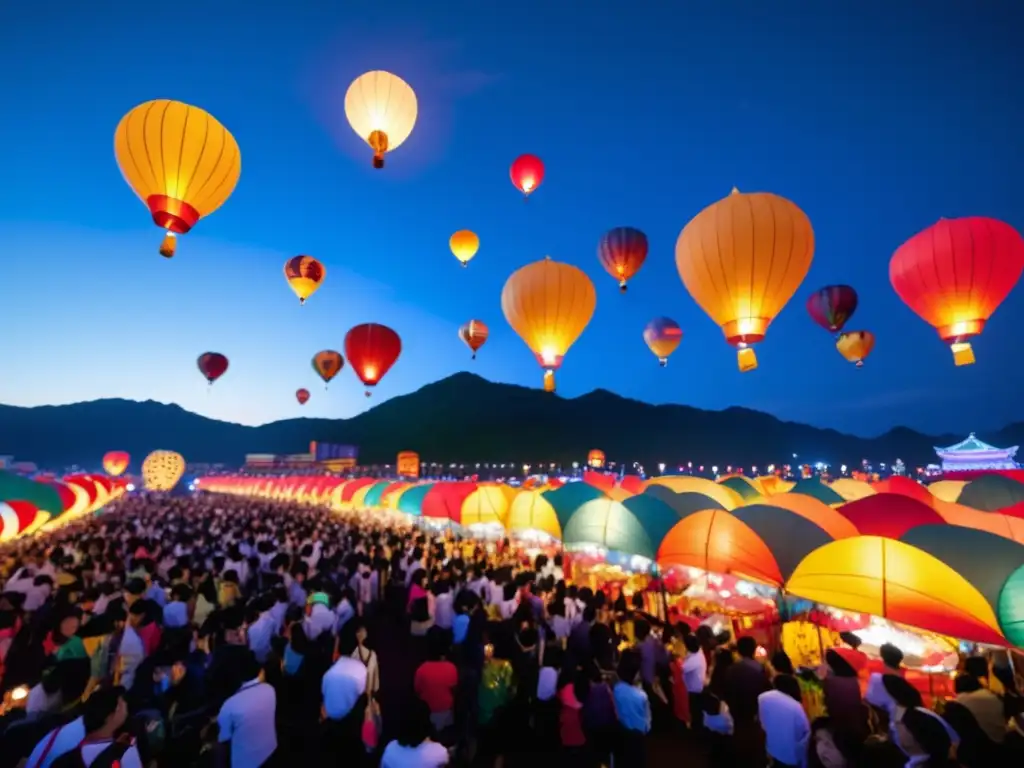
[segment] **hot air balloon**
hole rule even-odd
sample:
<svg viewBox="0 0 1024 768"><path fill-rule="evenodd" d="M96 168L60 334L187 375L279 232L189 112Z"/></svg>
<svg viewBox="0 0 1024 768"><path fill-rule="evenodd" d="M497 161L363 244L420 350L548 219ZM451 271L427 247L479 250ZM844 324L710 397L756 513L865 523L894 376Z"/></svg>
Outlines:
<svg viewBox="0 0 1024 768"><path fill-rule="evenodd" d="M510 175L513 185L527 197L542 183L544 176L544 165L540 158L530 154L523 154L515 159L510 168Z"/></svg>
<svg viewBox="0 0 1024 768"><path fill-rule="evenodd" d="M973 364L976 360L969 339L981 334L988 319L1014 288L1024 270L1024 238L1009 224L991 218L970 217L957 219L944 219L914 236L896 250L890 262L890 281L897 294L920 317L936 328L941 339L951 345L956 366Z"/></svg>
<svg viewBox="0 0 1024 768"><path fill-rule="evenodd" d="M484 345L489 335L489 329L482 321L476 320L472 320L462 325L459 330L459 338L472 350L472 359L475 359L477 351Z"/></svg>
<svg viewBox="0 0 1024 768"><path fill-rule="evenodd" d="M604 234L598 243L598 258L605 270L618 281L621 292L627 291L627 283L641 268L648 254L648 241L646 235L640 230L630 227L617 227Z"/></svg>
<svg viewBox="0 0 1024 768"><path fill-rule="evenodd" d="M326 275L326 270L322 263L313 257L305 255L299 255L288 260L284 266L284 274L289 286L298 297L300 304L304 304L307 299L318 290Z"/></svg>
<svg viewBox="0 0 1024 768"><path fill-rule="evenodd" d="M124 473L128 468L130 461L130 456L127 452L121 451L110 451L103 456L102 464L105 472L112 477L117 477Z"/></svg>
<svg viewBox="0 0 1024 768"><path fill-rule="evenodd" d="M858 295L853 287L846 285L828 285L811 294L807 302L807 310L813 320L819 325L832 333L839 333L852 316L858 305Z"/></svg>
<svg viewBox="0 0 1024 768"><path fill-rule="evenodd" d="M222 354L213 352L206 352L198 357L197 362L198 369L211 385L227 371L229 364L228 358Z"/></svg>
<svg viewBox="0 0 1024 768"><path fill-rule="evenodd" d="M479 238L475 233L469 230L461 230L456 232L451 236L449 244L452 252L465 268L468 264L477 253L480 245Z"/></svg>
<svg viewBox="0 0 1024 768"><path fill-rule="evenodd" d="M672 319L665 317L659 317L650 321L645 327L643 333L644 340L650 349L658 358L661 365L666 366L668 358L680 344L683 334L679 325Z"/></svg>
<svg viewBox="0 0 1024 768"><path fill-rule="evenodd" d="M169 100L154 100L139 105L122 118L115 132L115 155L124 178L149 209L155 224L167 231L159 252L166 258L174 257L177 235L189 232L201 218L214 212L230 197L239 179L241 167L240 149L233 136L211 115L200 108Z"/></svg>
<svg viewBox="0 0 1024 768"><path fill-rule="evenodd" d="M296 399L300 405L304 405L310 398L310 393L306 388L301 388L296 391Z"/></svg>
<svg viewBox="0 0 1024 768"><path fill-rule="evenodd" d="M545 374L545 390L554 391L554 372L561 367L564 355L590 322L596 306L596 292L590 278L579 268L547 258L519 269L509 277L502 291L502 308L508 322L535 355Z"/></svg>
<svg viewBox="0 0 1024 768"><path fill-rule="evenodd" d="M839 334L836 343L836 347L840 354L848 361L854 363L859 368L863 366L863 361L870 355L875 343L875 337L873 333L868 331L852 331Z"/></svg>
<svg viewBox="0 0 1024 768"><path fill-rule="evenodd" d="M325 389L327 388L327 384L341 371L344 365L344 359L340 352L332 350L324 350L317 353L312 359L312 367L325 383Z"/></svg>
<svg viewBox="0 0 1024 768"><path fill-rule="evenodd" d="M416 122L418 111L417 98L412 88L401 78L388 72L378 70L365 73L357 78L349 87L345 96L345 114L352 128L374 150L373 167L379 169L384 168L384 155L398 148L410 135Z"/></svg>
<svg viewBox="0 0 1024 768"><path fill-rule="evenodd" d="M142 471L144 486L147 490L156 491L168 491L173 489L184 473L186 466L186 461L180 453L164 450L157 450L152 452L147 456L142 465Z"/></svg>
<svg viewBox="0 0 1024 768"><path fill-rule="evenodd" d="M676 245L676 265L685 287L696 302L722 329L728 342L738 348L738 363L741 373L758 367L752 346L764 338L770 324L800 286L813 260L814 234L807 215L789 200L770 193L743 194L734 188L732 194L700 211L682 230Z"/></svg>
<svg viewBox="0 0 1024 768"><path fill-rule="evenodd" d="M588 454L587 465L592 468L599 469L603 468L606 460L605 453L599 449L592 449Z"/></svg>
<svg viewBox="0 0 1024 768"><path fill-rule="evenodd" d="M375 323L366 323L354 327L347 332L344 342L345 355L356 374L367 388L365 393L368 398L371 394L371 390L388 371L399 357L402 346L400 336L389 327Z"/></svg>

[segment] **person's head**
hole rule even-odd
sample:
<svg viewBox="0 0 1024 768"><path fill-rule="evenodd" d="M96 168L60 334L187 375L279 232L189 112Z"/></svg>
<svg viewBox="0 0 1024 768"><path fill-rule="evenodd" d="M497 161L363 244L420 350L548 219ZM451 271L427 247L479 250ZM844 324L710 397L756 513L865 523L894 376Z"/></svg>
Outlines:
<svg viewBox="0 0 1024 768"><path fill-rule="evenodd" d="M792 674L778 674L773 681L773 687L777 690L789 696L798 702L802 702L802 697L798 681Z"/></svg>
<svg viewBox="0 0 1024 768"><path fill-rule="evenodd" d="M359 620L355 627L355 639L358 645L362 646L365 645L368 635L368 631L365 622Z"/></svg>
<svg viewBox="0 0 1024 768"><path fill-rule="evenodd" d="M947 765L951 746L951 739L945 726L939 718L917 708L904 711L901 721L913 738L934 764L941 765Z"/></svg>
<svg viewBox="0 0 1024 768"><path fill-rule="evenodd" d="M651 627L649 622L644 619L638 619L634 621L634 631L636 642L642 642L651 634Z"/></svg>
<svg viewBox="0 0 1024 768"><path fill-rule="evenodd" d="M588 604L583 612L583 621L588 624L592 624L596 621L597 615L596 609L594 605Z"/></svg>
<svg viewBox="0 0 1024 768"><path fill-rule="evenodd" d="M631 685L636 683L640 670L641 664L639 652L630 649L623 652L620 658L617 670L618 677L621 681Z"/></svg>
<svg viewBox="0 0 1024 768"><path fill-rule="evenodd" d="M757 642L752 636L742 636L737 642L736 649L740 656L746 659L753 659L756 653L757 647Z"/></svg>
<svg viewBox="0 0 1024 768"><path fill-rule="evenodd" d="M414 585L420 588L425 588L427 577L427 573L425 569L419 568L413 574L411 578L411 585Z"/></svg>
<svg viewBox="0 0 1024 768"><path fill-rule="evenodd" d="M857 672L849 662L839 653L832 649L827 649L825 656L825 660L830 672L837 677L848 678L857 678Z"/></svg>
<svg viewBox="0 0 1024 768"><path fill-rule="evenodd" d="M142 626L148 613L148 607L145 600L137 600L130 605L128 613L128 624L134 628Z"/></svg>
<svg viewBox="0 0 1024 768"><path fill-rule="evenodd" d="M791 660L785 651L779 650L774 653L771 658L771 666L777 675L794 675L795 673Z"/></svg>
<svg viewBox="0 0 1024 768"><path fill-rule="evenodd" d="M956 694L971 693L981 690L983 687L980 681L973 675L965 673L957 676L954 682L954 689Z"/></svg>
<svg viewBox="0 0 1024 768"><path fill-rule="evenodd" d="M431 724L429 708L422 700L415 698L410 703L402 709L398 721L396 739L401 746L409 748L416 748L430 736L431 730Z"/></svg>
<svg viewBox="0 0 1024 768"><path fill-rule="evenodd" d="M851 648L858 650L862 643L862 641L859 636L852 632L843 631L839 635L839 639L845 644Z"/></svg>
<svg viewBox="0 0 1024 768"><path fill-rule="evenodd" d="M124 600L126 605L130 606L140 599L145 592L147 588L145 581L137 577L133 577L126 582L124 586L123 593Z"/></svg>
<svg viewBox="0 0 1024 768"><path fill-rule="evenodd" d="M879 647L879 655L886 667L897 671L901 666L903 662L904 656L903 652L893 644L886 643Z"/></svg>
<svg viewBox="0 0 1024 768"><path fill-rule="evenodd" d="M990 674L988 661L985 657L975 655L965 659L963 666L964 673L978 679L979 681L988 679Z"/></svg>
<svg viewBox="0 0 1024 768"><path fill-rule="evenodd" d="M86 734L102 733L104 735L111 735L123 726L127 718L128 712L124 696L124 689L118 686L108 688L102 688L92 693L85 703L83 714L84 727Z"/></svg>
<svg viewBox="0 0 1024 768"><path fill-rule="evenodd" d="M689 633L691 634L685 634L683 638L683 643L688 653L693 654L701 652L700 642L695 634ZM684 623L683 626L687 626Z"/></svg>
<svg viewBox="0 0 1024 768"><path fill-rule="evenodd" d="M922 698L920 692L900 675L884 674L882 680L885 690L897 705L905 709L910 709L922 706Z"/></svg>
<svg viewBox="0 0 1024 768"><path fill-rule="evenodd" d="M244 615L244 610L240 607L234 606L224 610L220 616L220 626L223 632L225 642L231 644L245 644Z"/></svg>
<svg viewBox="0 0 1024 768"><path fill-rule="evenodd" d="M81 609L74 607L69 607L62 615L57 625L58 634L65 639L69 638L77 633L81 624L82 614Z"/></svg>

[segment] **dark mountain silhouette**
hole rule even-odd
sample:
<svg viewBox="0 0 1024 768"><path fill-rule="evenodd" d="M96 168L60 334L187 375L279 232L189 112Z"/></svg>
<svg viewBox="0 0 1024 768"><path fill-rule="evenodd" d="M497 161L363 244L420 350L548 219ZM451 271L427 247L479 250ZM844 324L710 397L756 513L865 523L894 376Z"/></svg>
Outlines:
<svg viewBox="0 0 1024 768"><path fill-rule="evenodd" d="M801 461L824 460L855 465L865 458L880 462L901 458L910 466L935 461L933 447L956 444L964 435L926 436L901 426L875 438L866 439L778 419L762 412L737 407L710 412L682 405L650 405L600 389L569 400L534 389L490 382L471 373L459 373L387 401L351 419L291 419L253 427L207 419L174 405L120 400L103 400L58 406L24 407L0 406L0 452L49 467L97 465L104 452L115 449L130 451L136 464L150 450L161 448L179 451L190 461L241 464L245 453L297 453L306 451L310 440L358 445L362 464L393 462L398 450L416 450L424 460L444 462L568 462L584 460L589 448L601 448L612 461L675 465L691 461L708 465L761 465L786 462L797 452ZM1024 441L1024 422L980 436L997 447L1016 445Z"/></svg>

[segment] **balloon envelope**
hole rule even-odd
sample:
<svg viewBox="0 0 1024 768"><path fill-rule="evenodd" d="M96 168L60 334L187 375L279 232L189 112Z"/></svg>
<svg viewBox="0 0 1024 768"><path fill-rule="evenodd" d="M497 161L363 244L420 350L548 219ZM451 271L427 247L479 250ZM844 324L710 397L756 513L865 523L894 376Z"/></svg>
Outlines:
<svg viewBox="0 0 1024 768"><path fill-rule="evenodd" d="M630 227L617 227L604 234L598 243L598 259L606 271L619 281L620 290L626 291L627 283L641 268L648 254L648 237L640 230Z"/></svg>
<svg viewBox="0 0 1024 768"><path fill-rule="evenodd" d="M459 330L459 337L471 350L475 359L477 352L484 344L487 340L489 335L489 329L482 321L476 320L471 320L461 326Z"/></svg>
<svg viewBox="0 0 1024 768"><path fill-rule="evenodd" d="M312 367L324 382L328 383L342 370L344 363L344 359L340 352L333 350L324 350L317 353L312 359Z"/></svg>
<svg viewBox="0 0 1024 768"><path fill-rule="evenodd" d="M848 285L830 285L822 288L812 293L807 302L807 310L814 321L823 328L833 333L840 332L854 313L858 305L858 297L856 291Z"/></svg>
<svg viewBox="0 0 1024 768"><path fill-rule="evenodd" d="M307 389L301 388L296 391L296 399L300 405L304 405L308 401L310 397L310 393Z"/></svg>
<svg viewBox="0 0 1024 768"><path fill-rule="evenodd" d="M385 153L393 151L406 141L415 126L418 113L417 97L410 85L398 76L385 71L378 70L365 73L357 78L349 87L345 96L345 114L352 128L374 151L373 165L377 168L383 168Z"/></svg>
<svg viewBox="0 0 1024 768"><path fill-rule="evenodd" d="M450 248L453 254L460 262L465 267L478 251L480 243L479 238L475 233L469 230L461 230L454 233L451 237L449 242Z"/></svg>
<svg viewBox="0 0 1024 768"><path fill-rule="evenodd" d="M298 297L301 303L305 302L320 286L326 275L326 271L322 263L313 257L304 255L299 255L288 260L284 266L284 274L289 286Z"/></svg>
<svg viewBox="0 0 1024 768"><path fill-rule="evenodd" d="M357 376L368 389L366 394L369 395L369 389L375 386L393 365L401 354L402 344L399 335L389 327L375 323L366 323L354 327L347 332L344 343L345 355Z"/></svg>
<svg viewBox="0 0 1024 768"><path fill-rule="evenodd" d="M510 168L510 175L513 185L522 192L525 196L529 196L543 181L545 170L544 165L539 157L529 154L524 154L515 159Z"/></svg>
<svg viewBox="0 0 1024 768"><path fill-rule="evenodd" d="M229 364L228 358L222 354L213 352L206 352L199 356L197 360L197 367L201 373L207 380L211 384L221 377L227 371Z"/></svg>
<svg viewBox="0 0 1024 768"><path fill-rule="evenodd" d="M119 476L125 472L129 466L130 458L129 453L122 451L110 451L104 455L102 463L105 472L110 475L115 477Z"/></svg>
<svg viewBox="0 0 1024 768"><path fill-rule="evenodd" d="M682 330L674 320L666 317L659 317L650 321L645 328L643 334L644 339L650 349L659 359L662 365L666 364L668 358L680 344L683 334Z"/></svg>

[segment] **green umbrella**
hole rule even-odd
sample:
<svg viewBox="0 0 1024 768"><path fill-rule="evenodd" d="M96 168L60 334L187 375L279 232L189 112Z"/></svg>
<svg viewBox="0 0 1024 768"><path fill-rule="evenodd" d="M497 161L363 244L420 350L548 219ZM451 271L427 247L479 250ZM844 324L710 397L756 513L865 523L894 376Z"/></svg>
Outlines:
<svg viewBox="0 0 1024 768"><path fill-rule="evenodd" d="M0 471L0 501L20 500L30 502L40 510L47 512L53 517L60 515L64 509L59 493L49 485L43 484L6 471Z"/></svg>

